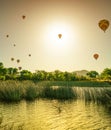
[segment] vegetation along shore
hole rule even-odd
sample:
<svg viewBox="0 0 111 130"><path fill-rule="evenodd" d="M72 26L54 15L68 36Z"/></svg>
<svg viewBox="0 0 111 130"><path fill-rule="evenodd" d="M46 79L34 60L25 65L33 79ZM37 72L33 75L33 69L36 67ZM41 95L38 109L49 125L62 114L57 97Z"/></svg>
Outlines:
<svg viewBox="0 0 111 130"><path fill-rule="evenodd" d="M110 80L111 76L111 69L108 68L104 69L102 73L100 75L98 72L94 71L89 71L84 75L79 75L74 72L62 72L58 70L51 72L41 71L37 71L33 73L27 70L19 70L16 68L5 68L3 64L4 63L0 63L0 101L9 102L17 102L25 99L26 100L33 100L39 98L58 99L62 100L71 99L81 99L87 101L91 101L105 103L111 103L111 84Z"/></svg>

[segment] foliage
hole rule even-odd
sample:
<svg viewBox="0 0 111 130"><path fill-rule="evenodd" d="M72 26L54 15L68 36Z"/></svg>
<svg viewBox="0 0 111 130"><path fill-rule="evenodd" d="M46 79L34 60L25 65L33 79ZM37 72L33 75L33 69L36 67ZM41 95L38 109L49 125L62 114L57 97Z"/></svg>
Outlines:
<svg viewBox="0 0 111 130"><path fill-rule="evenodd" d="M98 72L94 71L90 71L87 73L87 77L88 76L91 78L95 78L99 75Z"/></svg>
<svg viewBox="0 0 111 130"><path fill-rule="evenodd" d="M66 72L68 71L63 72L59 70L56 70L52 72L47 72L43 70L37 70L33 73L27 70L19 70L16 68L11 67L7 68L6 69L1 61L0 63L0 80L33 80L34 82L43 81L81 81L96 80L94 81L101 80L110 81L111 79L111 69L109 68L104 69L102 73L101 72L100 76L98 72L93 70L94 71L90 71L85 75L77 75L77 73L75 72Z"/></svg>
<svg viewBox="0 0 111 130"><path fill-rule="evenodd" d="M60 86L56 87L58 86L50 87L52 86L48 87L44 87L44 88L41 95L43 98L57 99L61 99L64 100L68 99L72 99L76 97L74 94L73 89L70 87L66 87Z"/></svg>
<svg viewBox="0 0 111 130"><path fill-rule="evenodd" d="M25 95L25 99L28 100L34 100L37 96L37 91L36 87L30 86L26 87L26 88L25 92L26 90Z"/></svg>
<svg viewBox="0 0 111 130"><path fill-rule="evenodd" d="M110 68L106 68L106 70L105 68L101 74L101 79L107 80L111 80L111 69Z"/></svg>
<svg viewBox="0 0 111 130"><path fill-rule="evenodd" d="M0 100L3 101L10 102L15 101L13 102L20 101L22 97L22 90L19 90L21 89L13 86L5 86L7 87L2 87L4 88L0 89Z"/></svg>
<svg viewBox="0 0 111 130"><path fill-rule="evenodd" d="M108 85L107 82L96 82L92 81L92 84L95 86L96 83L98 87L85 87L85 85L88 86L87 83L89 82L79 81L72 81L74 82L68 81L43 81L35 83L31 81L16 81L12 80L8 81L8 80L6 81L1 81L0 84L0 101L9 102L17 102L23 99L29 100L33 100L37 98L41 98L58 99L66 100L69 99L76 99L78 98L85 99L85 101L94 101L104 103L106 102L111 103L111 87L105 87ZM80 84L82 86L81 84L83 84L83 87L78 87L76 86ZM102 83L106 86L102 87ZM106 83L106 85L104 84Z"/></svg>
<svg viewBox="0 0 111 130"><path fill-rule="evenodd" d="M32 78L32 73L30 71L26 70L22 70L20 73L19 78L19 80L31 80Z"/></svg>

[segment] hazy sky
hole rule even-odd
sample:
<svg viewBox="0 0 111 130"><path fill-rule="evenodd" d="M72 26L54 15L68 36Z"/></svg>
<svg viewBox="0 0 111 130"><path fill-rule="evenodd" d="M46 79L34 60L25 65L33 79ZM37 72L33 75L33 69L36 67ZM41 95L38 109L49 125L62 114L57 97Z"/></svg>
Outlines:
<svg viewBox="0 0 111 130"><path fill-rule="evenodd" d="M99 72L103 71L104 68L111 67L111 26L107 29L105 33L99 28L98 23L101 19L107 19L111 24L111 0L0 0L0 62L3 62L5 67L16 67L21 66L25 69L32 71L39 70L52 71L56 70L67 71L84 70L82 69L91 70L95 70ZM99 57L96 61L93 57L95 53L99 53ZM62 33L62 37L60 40L58 37L58 33ZM22 19L22 15L26 15L26 19ZM20 59L20 63L17 64L16 59ZM15 59L14 61L10 61L11 57ZM6 35L10 35L7 39ZM17 44L14 48L13 44ZM27 56L31 53L31 57Z"/></svg>

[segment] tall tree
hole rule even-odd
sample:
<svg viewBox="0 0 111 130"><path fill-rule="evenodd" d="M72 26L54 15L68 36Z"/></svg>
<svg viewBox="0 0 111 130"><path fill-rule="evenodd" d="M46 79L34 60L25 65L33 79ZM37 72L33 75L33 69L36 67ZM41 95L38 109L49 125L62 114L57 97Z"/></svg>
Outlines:
<svg viewBox="0 0 111 130"><path fill-rule="evenodd" d="M93 78L95 78L100 74L96 71L89 71L87 74L88 77Z"/></svg>

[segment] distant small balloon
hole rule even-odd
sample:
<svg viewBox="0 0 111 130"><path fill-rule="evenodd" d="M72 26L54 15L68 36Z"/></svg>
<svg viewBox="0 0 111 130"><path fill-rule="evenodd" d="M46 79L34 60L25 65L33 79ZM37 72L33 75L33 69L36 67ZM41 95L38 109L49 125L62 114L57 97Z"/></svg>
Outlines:
<svg viewBox="0 0 111 130"><path fill-rule="evenodd" d="M58 34L59 39L63 38L62 37L62 34Z"/></svg>
<svg viewBox="0 0 111 130"><path fill-rule="evenodd" d="M99 54L96 53L92 56L97 60L99 58Z"/></svg>
<svg viewBox="0 0 111 130"><path fill-rule="evenodd" d="M14 48L16 45L17 44L13 44Z"/></svg>
<svg viewBox="0 0 111 130"><path fill-rule="evenodd" d="M31 57L31 54L29 54L29 57Z"/></svg>
<svg viewBox="0 0 111 130"><path fill-rule="evenodd" d="M11 58L11 61L14 61L14 58Z"/></svg>
<svg viewBox="0 0 111 130"><path fill-rule="evenodd" d="M10 35L6 35L7 39L9 36Z"/></svg>
<svg viewBox="0 0 111 130"><path fill-rule="evenodd" d="M24 15L22 15L22 19L25 19L27 17Z"/></svg>
<svg viewBox="0 0 111 130"><path fill-rule="evenodd" d="M21 62L19 61L21 60L17 59L17 63Z"/></svg>
<svg viewBox="0 0 111 130"><path fill-rule="evenodd" d="M21 68L23 67L18 67L19 70L23 69Z"/></svg>

